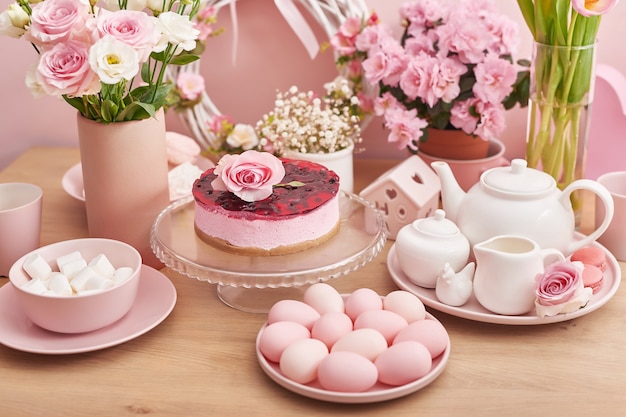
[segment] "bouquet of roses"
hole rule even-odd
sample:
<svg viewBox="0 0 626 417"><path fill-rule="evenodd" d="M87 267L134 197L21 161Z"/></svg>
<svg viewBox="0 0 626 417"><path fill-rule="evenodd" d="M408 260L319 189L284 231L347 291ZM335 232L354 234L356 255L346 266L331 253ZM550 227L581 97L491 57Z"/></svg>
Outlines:
<svg viewBox="0 0 626 417"><path fill-rule="evenodd" d="M399 148L407 147L416 152L420 140L427 140L427 127L439 129L461 129L466 133L487 140L497 137L505 127L504 112L518 103L522 106L527 105L529 75L526 68L517 69L512 59L518 39L518 28L512 20L496 12L494 2L490 0L464 0L459 3L444 2L437 0L413 0L403 4L399 10L405 30L400 41L394 38L390 29L371 17L367 19L348 19L330 43L340 54L338 65L353 65L361 61L364 80L379 87L379 96L375 103L375 112L384 117L386 127L390 132L388 140L397 143ZM527 61L519 61L520 66L528 66ZM360 74L354 73L357 81Z"/></svg>
<svg viewBox="0 0 626 417"><path fill-rule="evenodd" d="M201 9L201 0L168 1L160 0L42 0L18 0L0 14L0 34L24 39L31 43L39 56L37 64L27 75L27 84L35 94L45 94L62 97L86 118L104 123L144 119L154 116L158 109L172 104L172 94L176 87L166 76L167 65L184 65L199 59L203 40L212 32L207 27L215 20L209 8ZM190 82L188 78L178 83L179 99L194 101L198 96L189 96L181 89Z"/></svg>

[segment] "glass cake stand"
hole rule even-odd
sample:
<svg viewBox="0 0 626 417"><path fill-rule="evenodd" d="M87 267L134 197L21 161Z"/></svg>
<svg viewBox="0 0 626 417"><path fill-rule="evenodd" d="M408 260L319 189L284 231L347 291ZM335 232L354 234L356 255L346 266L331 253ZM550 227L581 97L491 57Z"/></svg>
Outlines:
<svg viewBox="0 0 626 417"><path fill-rule="evenodd" d="M292 296L294 292L302 292L305 286L345 275L365 265L381 252L386 240L387 232L383 216L371 203L356 195L341 191L339 201L341 222L339 232L325 243L307 250L282 256L249 256L230 253L216 248L206 243L197 236L194 227L195 204L192 195L171 204L162 211L156 219L151 231L151 247L159 259L167 266L186 276L217 285L218 297L226 304L241 311L264 313L277 301L284 298L302 299Z"/></svg>

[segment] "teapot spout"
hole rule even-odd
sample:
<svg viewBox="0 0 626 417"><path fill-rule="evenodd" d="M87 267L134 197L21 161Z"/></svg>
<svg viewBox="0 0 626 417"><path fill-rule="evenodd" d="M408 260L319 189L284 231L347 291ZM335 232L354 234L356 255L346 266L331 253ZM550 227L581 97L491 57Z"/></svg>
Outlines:
<svg viewBox="0 0 626 417"><path fill-rule="evenodd" d="M454 222L457 222L457 217L461 203L465 196L465 192L458 183L448 163L441 161L433 161L431 166L437 174L440 180L441 188L443 210L445 211L447 217Z"/></svg>

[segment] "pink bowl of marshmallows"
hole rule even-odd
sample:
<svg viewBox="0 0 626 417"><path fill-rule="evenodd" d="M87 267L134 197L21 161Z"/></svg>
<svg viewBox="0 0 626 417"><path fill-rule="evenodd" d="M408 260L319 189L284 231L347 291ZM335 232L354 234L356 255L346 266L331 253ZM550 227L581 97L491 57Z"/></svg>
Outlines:
<svg viewBox="0 0 626 417"><path fill-rule="evenodd" d="M100 329L117 321L127 313L134 303L139 282L142 259L138 251L128 244L115 240L100 238L85 238L58 242L37 249L23 256L14 263L9 272L10 281L16 290L17 296L25 314L34 324L51 331L61 333L83 333Z"/></svg>

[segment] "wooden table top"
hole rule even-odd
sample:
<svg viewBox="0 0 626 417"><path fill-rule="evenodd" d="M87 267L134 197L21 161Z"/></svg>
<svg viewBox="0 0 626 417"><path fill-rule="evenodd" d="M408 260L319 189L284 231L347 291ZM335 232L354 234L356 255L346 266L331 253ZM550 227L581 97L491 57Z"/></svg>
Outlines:
<svg viewBox="0 0 626 417"><path fill-rule="evenodd" d="M422 390L392 401L359 405L337 404L309 399L284 389L268 378L258 364L255 353L255 339L266 315L241 312L225 305L217 298L215 285L188 278L165 267L163 272L177 288L178 300L174 310L164 322L149 332L128 342L107 349L71 355L41 355L22 352L0 345L0 414L4 416L128 416L142 414L158 416L327 416L331 415L446 416L626 416L626 354L626 290L622 287L607 304L591 314L566 322L535 326L511 326L481 323L455 317L429 309L446 327L451 339L451 355L447 366L439 378ZM43 188L44 196L41 244L87 236L84 205L67 195L60 184L63 174L79 160L78 149L38 147L30 149L0 173L0 182L22 181L35 183ZM329 282L341 292L350 292L359 287L370 287L383 295L397 288L391 279L386 264L389 241L382 253L362 269ZM360 190L392 165L390 161L356 160L355 189ZM8 279L0 278L0 285L6 285Z"/></svg>

